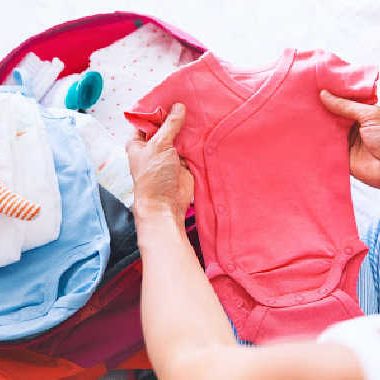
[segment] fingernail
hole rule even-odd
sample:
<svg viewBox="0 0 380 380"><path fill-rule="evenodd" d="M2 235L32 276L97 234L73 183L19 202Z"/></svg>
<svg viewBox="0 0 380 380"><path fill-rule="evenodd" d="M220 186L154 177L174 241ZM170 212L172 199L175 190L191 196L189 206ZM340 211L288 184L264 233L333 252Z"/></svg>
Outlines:
<svg viewBox="0 0 380 380"><path fill-rule="evenodd" d="M321 95L326 96L333 96L328 90L324 89L321 91Z"/></svg>
<svg viewBox="0 0 380 380"><path fill-rule="evenodd" d="M175 114L180 114L182 113L184 109L184 105L180 103L175 103L177 104L174 104L172 108L172 112Z"/></svg>

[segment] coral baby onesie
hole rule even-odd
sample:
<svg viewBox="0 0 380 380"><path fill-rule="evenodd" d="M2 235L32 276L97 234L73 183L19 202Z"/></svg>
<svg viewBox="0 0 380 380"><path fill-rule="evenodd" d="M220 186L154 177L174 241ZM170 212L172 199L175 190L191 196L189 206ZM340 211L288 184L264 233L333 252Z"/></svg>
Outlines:
<svg viewBox="0 0 380 380"><path fill-rule="evenodd" d="M336 95L375 104L378 72L375 67L354 67L332 54L320 50L301 53L288 48L274 66L251 72L239 71L223 63L210 52L174 73L140 101L126 117L151 138L174 102L184 102L187 107L186 123L174 142L179 154L185 158L195 178L195 204L196 218L207 274L226 311L236 327L241 338L257 343L295 334L315 336L332 323L363 314L356 300L356 286L359 267L368 248L358 238L350 193L348 135L352 121L334 116L325 109L319 99L320 89L327 89Z"/></svg>

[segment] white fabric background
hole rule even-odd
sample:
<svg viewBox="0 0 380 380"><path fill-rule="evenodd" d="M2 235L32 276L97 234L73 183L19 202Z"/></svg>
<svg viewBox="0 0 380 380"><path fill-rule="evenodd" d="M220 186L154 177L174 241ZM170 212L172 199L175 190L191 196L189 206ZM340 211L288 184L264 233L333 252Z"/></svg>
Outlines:
<svg viewBox="0 0 380 380"><path fill-rule="evenodd" d="M329 49L352 62L365 63L380 63L380 0L374 0L0 0L0 58L28 37L58 23L86 15L121 10L135 11L154 15L178 26L196 37L223 58L243 66L252 66L274 60L284 47L297 47L302 49L320 47Z"/></svg>

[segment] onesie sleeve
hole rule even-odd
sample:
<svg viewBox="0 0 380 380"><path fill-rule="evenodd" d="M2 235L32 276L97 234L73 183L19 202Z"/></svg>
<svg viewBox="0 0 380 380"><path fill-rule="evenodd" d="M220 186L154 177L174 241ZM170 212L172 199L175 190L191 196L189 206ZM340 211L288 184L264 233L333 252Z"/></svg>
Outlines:
<svg viewBox="0 0 380 380"><path fill-rule="evenodd" d="M316 73L319 90L326 89L337 96L350 99L369 104L375 104L377 101L377 93L378 67L369 65L367 66L357 66L344 61L334 54L321 51L316 67Z"/></svg>
<svg viewBox="0 0 380 380"><path fill-rule="evenodd" d="M160 126L166 118L168 113L161 106L157 106L154 110L150 112L146 112L139 109L144 109L144 102L140 102L138 105L131 109L131 111L126 111L124 114L127 120L133 124L136 129L143 133L146 141L150 140L150 139L157 131Z"/></svg>
<svg viewBox="0 0 380 380"><path fill-rule="evenodd" d="M193 126L197 124L197 111L195 92L192 83L187 74L187 66L173 73L146 95L138 101L136 105L124 113L126 119L134 125L134 127L144 134L146 140L148 140L156 133L158 129L165 120L173 104L178 102L185 103L187 112L185 124L181 130L175 141L175 146L179 152L187 149L189 145L193 144Z"/></svg>

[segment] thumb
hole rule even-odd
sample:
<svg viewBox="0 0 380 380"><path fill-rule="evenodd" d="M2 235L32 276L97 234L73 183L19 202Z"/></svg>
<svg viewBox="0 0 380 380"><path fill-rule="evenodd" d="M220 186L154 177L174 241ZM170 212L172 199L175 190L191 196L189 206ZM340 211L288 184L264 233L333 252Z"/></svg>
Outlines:
<svg viewBox="0 0 380 380"><path fill-rule="evenodd" d="M367 119L368 114L373 114L373 106L356 102L354 101L338 97L332 94L326 90L322 90L320 94L320 98L325 107L332 113L336 115L361 122L365 119Z"/></svg>
<svg viewBox="0 0 380 380"><path fill-rule="evenodd" d="M175 138L179 132L185 120L185 106L180 103L175 103L172 108L171 111L163 124L149 142L149 144L154 145L157 150L164 150L168 148L173 146L173 142Z"/></svg>

